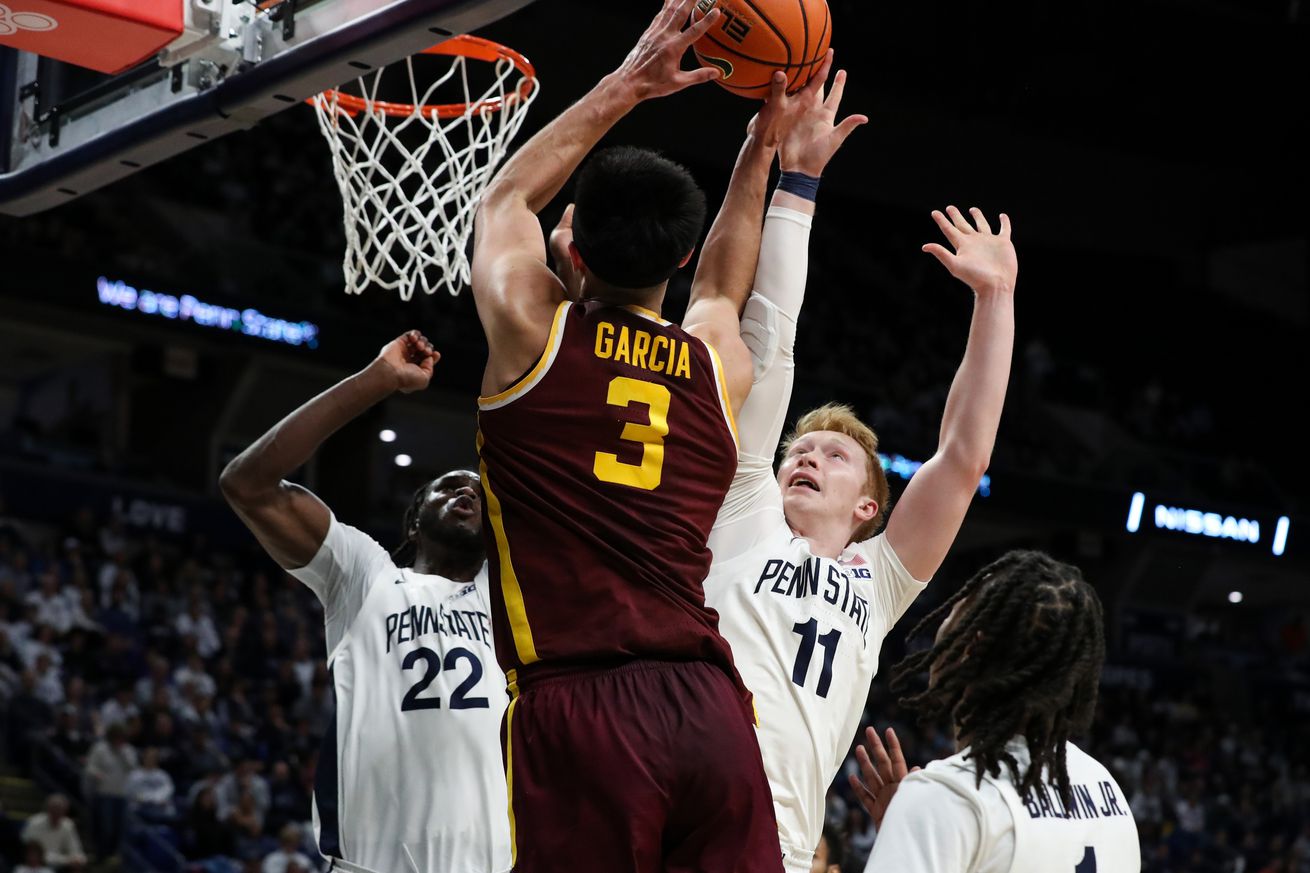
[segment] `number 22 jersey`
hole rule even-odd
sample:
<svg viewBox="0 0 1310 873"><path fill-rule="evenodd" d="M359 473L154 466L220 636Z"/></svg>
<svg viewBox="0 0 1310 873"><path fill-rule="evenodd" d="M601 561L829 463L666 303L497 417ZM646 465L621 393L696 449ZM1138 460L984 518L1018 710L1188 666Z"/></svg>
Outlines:
<svg viewBox="0 0 1310 873"><path fill-rule="evenodd" d="M324 606L330 676L336 699L336 716L326 729L316 771L312 813L320 851L350 873L501 873L511 865L506 787L499 743L500 722L508 701L492 642L485 567L473 582L462 583L397 567L386 551L367 534L333 519L320 550L306 566L289 572L314 591Z"/></svg>
<svg viewBox="0 0 1310 873"><path fill-rule="evenodd" d="M544 352L535 367L507 391L479 399L479 450L483 483L497 652L511 682L520 682L544 669L595 666L631 659L702 660L720 665L737 682L728 646L718 632L716 615L704 605L702 583L712 559L705 542L735 471L737 450L731 409L718 357L711 347L647 309L586 301L559 304Z"/></svg>

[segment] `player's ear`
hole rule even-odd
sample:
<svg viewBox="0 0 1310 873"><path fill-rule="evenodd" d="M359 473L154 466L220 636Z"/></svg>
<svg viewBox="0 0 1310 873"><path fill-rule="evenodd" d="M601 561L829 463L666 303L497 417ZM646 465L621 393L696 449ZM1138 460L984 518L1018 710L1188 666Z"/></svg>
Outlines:
<svg viewBox="0 0 1310 873"><path fill-rule="evenodd" d="M568 247L569 258L574 270L578 273L581 274L585 268L585 263L575 242L570 241Z"/></svg>
<svg viewBox="0 0 1310 873"><path fill-rule="evenodd" d="M862 496L855 510L855 514L861 525L876 517L879 509L879 505L873 498L866 496Z"/></svg>
<svg viewBox="0 0 1310 873"><path fill-rule="evenodd" d="M693 247L681 260L678 265L679 268L686 266L693 256L695 252L695 247Z"/></svg>

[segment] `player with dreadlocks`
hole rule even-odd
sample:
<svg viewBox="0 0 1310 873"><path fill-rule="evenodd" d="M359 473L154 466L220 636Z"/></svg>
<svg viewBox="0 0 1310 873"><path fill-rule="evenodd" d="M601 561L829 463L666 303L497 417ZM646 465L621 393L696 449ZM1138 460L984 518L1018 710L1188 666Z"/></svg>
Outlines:
<svg viewBox="0 0 1310 873"><path fill-rule="evenodd" d="M491 634L485 554L482 542L482 490L477 472L449 471L418 489L405 512L401 545L391 555L368 534L339 522L317 495L284 479L310 459L326 438L387 396L426 389L439 355L420 333L412 331L387 344L369 366L302 405L245 450L224 470L220 483L225 497L274 560L313 591L324 605L329 672L338 708L326 728L316 774L313 815L320 852L337 868L354 873L393 873L408 870L478 873L508 869L510 860L506 786L500 755L499 726L508 701Z"/></svg>
<svg viewBox="0 0 1310 873"><path fill-rule="evenodd" d="M859 794L876 820L885 809L866 873L1058 873L1133 872L1141 870L1136 825L1122 790L1107 769L1069 740L1090 730L1104 655L1103 609L1095 591L1076 568L1036 551L1011 551L978 573L911 632L911 638L939 624L933 646L909 656L892 670L892 690L905 692L926 669L928 687L901 700L926 722L944 716L951 720L959 753L906 776L902 759L895 773L884 779L863 768L873 790Z"/></svg>

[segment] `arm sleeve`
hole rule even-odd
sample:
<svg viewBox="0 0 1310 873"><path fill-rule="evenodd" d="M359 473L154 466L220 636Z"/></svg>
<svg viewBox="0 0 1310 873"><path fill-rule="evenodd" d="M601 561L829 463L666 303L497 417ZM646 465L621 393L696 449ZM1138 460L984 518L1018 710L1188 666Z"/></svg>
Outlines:
<svg viewBox="0 0 1310 873"><path fill-rule="evenodd" d="M861 543L861 549L870 562L874 584L871 589L875 608L882 623L884 634L892 628L926 586L929 580L916 580L904 566L883 533Z"/></svg>
<svg viewBox="0 0 1310 873"><path fill-rule="evenodd" d="M725 560L745 552L754 541L754 533L762 529L755 517L761 512L781 512L781 502L772 467L789 406L794 378L794 348L797 318L804 299L811 217L790 209L774 206L766 214L754 291L747 303L741 321L741 335L753 358L753 388L737 417L740 444L738 469L718 517L709 545L718 559Z"/></svg>
<svg viewBox="0 0 1310 873"><path fill-rule="evenodd" d="M351 526L342 524L333 516L330 520L328 531L320 548L307 565L287 572L312 590L324 606L329 654L334 649L361 608L372 582L380 572L396 569L387 551L368 535Z"/></svg>
<svg viewBox="0 0 1310 873"><path fill-rule="evenodd" d="M903 780L887 812L865 869L865 873L941 873L947 871L962 873L975 870L982 839L982 826L978 810L965 797L943 784L912 774Z"/></svg>

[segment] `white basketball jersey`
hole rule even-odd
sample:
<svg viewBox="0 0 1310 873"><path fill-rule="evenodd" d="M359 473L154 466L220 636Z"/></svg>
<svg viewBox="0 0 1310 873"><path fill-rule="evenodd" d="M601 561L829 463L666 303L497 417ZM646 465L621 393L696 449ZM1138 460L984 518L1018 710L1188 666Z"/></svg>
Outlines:
<svg viewBox="0 0 1310 873"><path fill-rule="evenodd" d="M780 496L775 511L755 513L754 544L737 557L714 563L704 585L707 604L720 614L720 631L731 645L736 666L755 698L761 754L773 795L780 840L788 869L807 869L822 834L826 792L846 756L859 725L884 637L924 586L908 574L883 536L851 546L836 560L812 556L808 540L794 536L782 515ZM776 481L767 482L777 496Z"/></svg>
<svg viewBox="0 0 1310 873"><path fill-rule="evenodd" d="M880 829L865 873L1138 873L1141 864L1138 832L1125 794L1104 766L1070 742L1066 745L1067 767L1074 794L1067 807L1049 782L1021 797L1004 764L996 778L985 774L981 786L977 785L973 761L966 759L967 750L907 776L902 782ZM1029 758L1026 744L1020 737L1007 747L1018 760L1021 774L1027 771Z"/></svg>
<svg viewBox="0 0 1310 873"><path fill-rule="evenodd" d="M511 865L506 786L500 750L499 727L508 699L493 647L485 565L473 583L462 583L397 567L382 546L362 532L333 520L323 545L310 564L291 573L315 591L325 606L329 667L337 702L335 724L328 726L318 763L313 810L316 835L321 853L375 873L501 873Z"/></svg>

